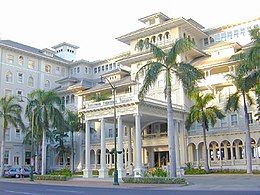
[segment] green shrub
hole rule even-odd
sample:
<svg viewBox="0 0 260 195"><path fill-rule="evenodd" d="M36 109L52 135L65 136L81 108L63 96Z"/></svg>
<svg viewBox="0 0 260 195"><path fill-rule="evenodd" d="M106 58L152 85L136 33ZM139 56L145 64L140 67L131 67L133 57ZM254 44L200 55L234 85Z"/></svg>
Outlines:
<svg viewBox="0 0 260 195"><path fill-rule="evenodd" d="M69 179L70 178L64 175L35 175L34 178L36 180L50 180L61 181L65 181Z"/></svg>
<svg viewBox="0 0 260 195"><path fill-rule="evenodd" d="M99 175L99 171L97 170L92 170L92 175Z"/></svg>
<svg viewBox="0 0 260 195"><path fill-rule="evenodd" d="M112 176L114 172L114 168L112 168L108 170L108 175L111 176Z"/></svg>
<svg viewBox="0 0 260 195"><path fill-rule="evenodd" d="M152 168L148 169L145 175L147 177L167 177L167 171L165 171L161 168L157 167L156 168Z"/></svg>
<svg viewBox="0 0 260 195"><path fill-rule="evenodd" d="M188 168L190 169L186 169L184 172L185 175L195 175L206 174L206 171L204 169L196 168Z"/></svg>
<svg viewBox="0 0 260 195"><path fill-rule="evenodd" d="M60 175L68 177L72 177L72 174L70 170L66 168L60 170L54 171L51 173L49 174L52 175Z"/></svg>
<svg viewBox="0 0 260 195"><path fill-rule="evenodd" d="M138 178L130 177L123 177L122 180L126 183L137 183L144 184L187 184L186 180L183 178L176 178L160 177L142 177Z"/></svg>

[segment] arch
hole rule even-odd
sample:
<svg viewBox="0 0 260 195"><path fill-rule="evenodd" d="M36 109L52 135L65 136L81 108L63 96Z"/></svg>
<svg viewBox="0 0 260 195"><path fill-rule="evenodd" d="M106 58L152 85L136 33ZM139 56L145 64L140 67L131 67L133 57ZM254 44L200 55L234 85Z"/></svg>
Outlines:
<svg viewBox="0 0 260 195"><path fill-rule="evenodd" d="M256 142L255 139L251 138L251 144L252 158L257 158L259 156L258 153L258 147Z"/></svg>
<svg viewBox="0 0 260 195"><path fill-rule="evenodd" d="M202 142L200 142L197 147L198 151L198 160L200 161L204 161L204 143Z"/></svg>
<svg viewBox="0 0 260 195"><path fill-rule="evenodd" d="M18 63L19 65L23 65L24 61L23 55L22 57L21 54L18 58Z"/></svg>
<svg viewBox="0 0 260 195"><path fill-rule="evenodd" d="M90 151L90 164L95 164L95 152L92 148Z"/></svg>
<svg viewBox="0 0 260 195"><path fill-rule="evenodd" d="M75 103L75 95L73 93L71 96L71 103Z"/></svg>
<svg viewBox="0 0 260 195"><path fill-rule="evenodd" d="M193 164L196 160L197 162L196 151L196 147L194 143L189 143L187 147L188 153L188 162L189 162Z"/></svg>
<svg viewBox="0 0 260 195"><path fill-rule="evenodd" d="M166 40L170 39L170 34L167 30L167 33L166 31L164 37L165 39Z"/></svg>
<svg viewBox="0 0 260 195"><path fill-rule="evenodd" d="M158 41L162 41L163 37L162 33L161 35L160 33L157 38Z"/></svg>
<svg viewBox="0 0 260 195"><path fill-rule="evenodd" d="M244 154L245 152L243 147L243 143L242 140L238 139L235 139L232 144L233 149L234 153L233 151L235 159L242 159L244 158Z"/></svg>
<svg viewBox="0 0 260 195"><path fill-rule="evenodd" d="M108 149L106 149L106 164L110 164L110 153Z"/></svg>
<svg viewBox="0 0 260 195"><path fill-rule="evenodd" d="M209 154L210 154L209 156L212 161L216 161L216 160L220 159L220 151L219 144L215 141L211 141L209 144Z"/></svg>
<svg viewBox="0 0 260 195"><path fill-rule="evenodd" d="M8 71L5 76L6 83L7 82L13 82L13 73L10 71Z"/></svg>
<svg viewBox="0 0 260 195"><path fill-rule="evenodd" d="M50 89L50 81L49 80L45 80L45 81L44 85L46 89Z"/></svg>
<svg viewBox="0 0 260 195"><path fill-rule="evenodd" d="M151 43L156 43L156 36L152 36L151 39Z"/></svg>
<svg viewBox="0 0 260 195"><path fill-rule="evenodd" d="M222 141L220 145L221 155L221 159L227 160L231 160L231 151L233 148L231 144L228 140L223 140L225 141Z"/></svg>
<svg viewBox="0 0 260 195"><path fill-rule="evenodd" d="M33 87L34 87L34 78L31 76L29 76L28 81L28 86Z"/></svg>
<svg viewBox="0 0 260 195"><path fill-rule="evenodd" d="M165 123L168 121L166 120L154 120L156 121L149 122L143 125L142 131L146 129L145 128L152 124L159 123Z"/></svg>
<svg viewBox="0 0 260 195"><path fill-rule="evenodd" d="M145 39L144 43L149 43L149 41L150 41L148 37L146 38Z"/></svg>
<svg viewBox="0 0 260 195"><path fill-rule="evenodd" d="M101 162L101 151L99 148L96 152L96 164L100 164Z"/></svg>

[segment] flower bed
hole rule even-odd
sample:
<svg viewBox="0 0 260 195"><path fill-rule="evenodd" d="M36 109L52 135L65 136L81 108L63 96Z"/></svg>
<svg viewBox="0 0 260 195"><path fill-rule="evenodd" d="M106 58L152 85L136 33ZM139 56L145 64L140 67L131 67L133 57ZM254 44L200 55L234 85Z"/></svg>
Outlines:
<svg viewBox="0 0 260 195"><path fill-rule="evenodd" d="M62 181L66 181L71 177L68 177L64 175L35 175L34 178L36 180L49 180Z"/></svg>

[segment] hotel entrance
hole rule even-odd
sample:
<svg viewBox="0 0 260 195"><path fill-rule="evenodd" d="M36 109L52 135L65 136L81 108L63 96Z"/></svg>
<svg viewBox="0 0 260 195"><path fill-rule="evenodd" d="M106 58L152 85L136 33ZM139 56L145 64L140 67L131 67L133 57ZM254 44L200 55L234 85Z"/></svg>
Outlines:
<svg viewBox="0 0 260 195"><path fill-rule="evenodd" d="M167 151L162 151L158 152L154 152L154 159L155 167L167 166L166 165L168 164L169 160L169 152Z"/></svg>

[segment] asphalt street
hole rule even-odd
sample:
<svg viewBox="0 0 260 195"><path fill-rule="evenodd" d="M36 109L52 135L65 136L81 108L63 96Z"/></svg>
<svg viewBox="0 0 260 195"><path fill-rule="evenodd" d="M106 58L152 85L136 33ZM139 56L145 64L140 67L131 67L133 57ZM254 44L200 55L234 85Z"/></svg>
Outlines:
<svg viewBox="0 0 260 195"><path fill-rule="evenodd" d="M260 191L233 190L218 190L220 189L213 190L209 190L205 189L201 190L179 189L169 189L147 188L122 188L118 187L110 188L86 187L63 186L57 185L32 184L5 182L0 182L0 194L3 195L60 195L58 194L65 195L79 195L81 194L88 195L144 195L186 195L190 194L195 195L204 195L208 194L213 195L259 195Z"/></svg>

